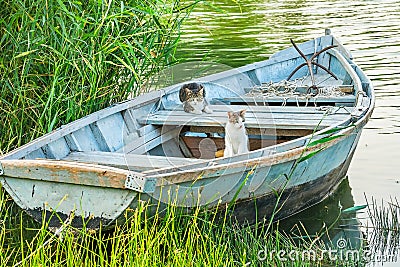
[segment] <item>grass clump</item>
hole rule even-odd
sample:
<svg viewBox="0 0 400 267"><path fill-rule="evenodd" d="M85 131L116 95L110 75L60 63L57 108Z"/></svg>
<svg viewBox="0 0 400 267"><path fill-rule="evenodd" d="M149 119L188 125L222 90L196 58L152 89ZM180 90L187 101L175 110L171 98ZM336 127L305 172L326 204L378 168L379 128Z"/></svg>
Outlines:
<svg viewBox="0 0 400 267"><path fill-rule="evenodd" d="M255 226L241 226L230 220L229 213L217 213L210 211L204 211L199 208L188 214L181 213L175 206L169 206L163 217L147 217L149 205L145 203L134 210L126 210L126 221L118 225L111 231L100 230L96 232L86 229L76 229L68 225L60 238L47 230L46 224L40 225L26 219L20 211L16 212L17 216L10 216L10 207L14 206L13 202L2 202L0 219L7 224L17 226L13 228L3 227L0 234L1 240L6 240L2 245L3 252L0 256L0 266L283 266L276 254L270 256L271 251L285 250L289 251L302 249L295 242L278 231L266 231L266 222L260 223ZM297 260L290 262L291 266L320 266L319 262ZM15 220L21 220L16 225ZM13 242L7 243L11 238Z"/></svg>
<svg viewBox="0 0 400 267"><path fill-rule="evenodd" d="M174 55L179 36L180 25L190 12L192 4L173 0L155 1L56 1L34 0L0 0L0 9L2 13L0 20L0 119L2 123L0 130L0 155L52 130L61 125L72 121L117 102L140 93L149 77L174 61Z"/></svg>

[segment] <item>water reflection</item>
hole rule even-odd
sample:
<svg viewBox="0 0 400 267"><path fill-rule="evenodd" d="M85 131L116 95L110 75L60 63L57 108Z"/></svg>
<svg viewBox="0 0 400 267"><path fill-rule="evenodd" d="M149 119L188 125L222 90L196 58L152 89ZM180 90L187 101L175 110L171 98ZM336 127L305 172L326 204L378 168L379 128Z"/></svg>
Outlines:
<svg viewBox="0 0 400 267"><path fill-rule="evenodd" d="M346 178L341 183L335 192L322 202L286 219L279 222L279 229L294 237L298 237L300 240L310 237L311 241L317 237L321 237L327 245L335 245L339 239L345 239L348 243L349 248L360 248L364 239L360 227L360 223L354 213L342 213L341 211L354 206L354 200L351 191L348 178Z"/></svg>
<svg viewBox="0 0 400 267"><path fill-rule="evenodd" d="M358 210L351 211L355 204L348 178L346 178L341 183L335 192L322 202L304 211L276 223L279 229L290 236L296 241L309 243L315 241L317 237L325 243L326 249L338 249L338 245L344 242L344 246L339 248L344 249L357 256L360 261L364 260L368 267L382 266L383 262L387 266L398 263L400 251L400 234L399 230L400 206L398 199L392 199L391 204L387 207L381 204L376 201L372 201L367 208L363 207Z"/></svg>
<svg viewBox="0 0 400 267"><path fill-rule="evenodd" d="M400 195L400 177L397 170L400 154L400 0L360 0L356 1L334 0L328 1L306 0L270 0L258 1L242 0L239 5L231 0L212 2L218 7L222 9L224 13L205 5L200 5L194 10L191 20L183 26L182 42L178 50L177 57L193 61L207 60L235 67L266 59L275 52L290 46L290 38L300 42L322 35L325 28L330 28L335 36L351 51L356 62L367 74L374 84L377 98L376 105L372 118L364 130L349 170L349 183L353 190L354 201L356 205L365 204L364 192L369 197L388 200L390 196ZM313 233L320 227L323 220L330 220L330 213L335 214L335 200L330 204L318 205L313 209L299 215L307 227L316 227L308 230ZM346 203L343 199L342 206Z"/></svg>

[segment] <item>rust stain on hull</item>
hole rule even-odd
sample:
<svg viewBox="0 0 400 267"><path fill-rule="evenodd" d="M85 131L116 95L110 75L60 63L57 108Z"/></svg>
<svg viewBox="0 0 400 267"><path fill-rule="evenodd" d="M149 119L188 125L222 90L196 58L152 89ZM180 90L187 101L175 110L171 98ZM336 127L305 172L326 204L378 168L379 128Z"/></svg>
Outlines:
<svg viewBox="0 0 400 267"><path fill-rule="evenodd" d="M116 188L125 189L125 182L126 178L130 173L129 171L116 168L99 165L64 161L52 160L2 160L1 163L3 167L5 177L9 177L45 181L67 183L82 185Z"/></svg>

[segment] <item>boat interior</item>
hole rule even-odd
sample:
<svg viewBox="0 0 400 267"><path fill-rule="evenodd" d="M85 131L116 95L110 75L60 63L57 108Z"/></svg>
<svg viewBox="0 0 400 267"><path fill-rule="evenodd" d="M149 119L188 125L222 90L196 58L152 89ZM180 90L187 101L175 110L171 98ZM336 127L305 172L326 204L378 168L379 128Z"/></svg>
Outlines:
<svg viewBox="0 0 400 267"><path fill-rule="evenodd" d="M214 112L210 114L204 113L200 115L185 113L181 103L167 100L174 94L168 95L163 104L157 103L157 107L154 111L146 112L139 112L135 109L128 110L123 114L125 125L129 125L128 121L134 122L131 132L126 126L127 133L123 133L123 145L113 151L108 146L104 149L79 149L71 152L62 159L84 162L101 164L148 173L153 173L154 169L167 169L173 167L197 164L201 165L211 159L214 165L225 162L222 158L219 162L214 159L223 157L224 141L224 127L228 119L227 112L246 109L246 117L245 124L249 139L249 151L255 151L285 143L289 145L281 148L286 149L302 146L304 142L293 142L316 131L329 127L351 124L351 115L355 109L356 98L350 78L346 85L341 81L338 87L343 95L335 97L300 97L296 95L289 97L285 96L264 98L247 95L255 88L243 88L245 95L231 96L220 98L213 98L210 102L210 107ZM333 83L326 75L316 76L316 80L323 79L327 85ZM305 86L301 86L298 90L304 90ZM247 158L243 155L238 161ZM137 134L132 138L132 131ZM224 90L219 88L218 92Z"/></svg>
<svg viewBox="0 0 400 267"><path fill-rule="evenodd" d="M346 66L335 57L325 52L319 62L327 62L326 66L334 73L336 78L319 68L313 69L314 75L310 76L307 68L300 69L291 79L296 85L289 90L285 84L274 87L275 95L270 94L272 81L278 82L286 79L289 72L301 64L303 59L297 55L292 57L289 65L284 59L273 67L267 66L262 70L248 69L233 78L225 73L222 78L214 77L200 81L205 87L212 114L205 113L198 115L184 112L178 96L180 85L164 90L162 96L150 98L140 104L94 120L95 114L87 119L89 123L84 126L68 126L60 137L45 141L34 150L11 156L23 159L52 159L99 164L149 173L155 170L173 168L177 166L188 166L226 163L228 159L223 158L224 140L224 127L228 119L227 112L246 109L245 125L249 138L250 152L245 155L234 156L229 162L242 160L266 154L265 148L274 148L274 153L305 145L304 137L328 127L344 126L352 123L352 115L358 108L358 91L362 90L360 82L352 67ZM335 94L325 95L321 88L329 88L335 86ZM271 69L275 70L277 74L271 74Z"/></svg>

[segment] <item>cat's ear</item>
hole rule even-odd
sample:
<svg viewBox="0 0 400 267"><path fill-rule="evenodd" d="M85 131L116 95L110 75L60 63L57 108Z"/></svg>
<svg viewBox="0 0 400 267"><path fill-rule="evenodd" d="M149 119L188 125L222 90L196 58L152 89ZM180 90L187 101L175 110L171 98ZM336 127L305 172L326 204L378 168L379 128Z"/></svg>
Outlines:
<svg viewBox="0 0 400 267"><path fill-rule="evenodd" d="M203 95L204 99L206 97L206 93L203 85L201 84L199 84L199 88L200 88L199 92Z"/></svg>
<svg viewBox="0 0 400 267"><path fill-rule="evenodd" d="M243 123L245 120L245 118L246 110L244 109L239 111L239 114L242 118Z"/></svg>
<svg viewBox="0 0 400 267"><path fill-rule="evenodd" d="M185 89L185 93L187 94L186 97L191 94L191 90L187 87Z"/></svg>
<svg viewBox="0 0 400 267"><path fill-rule="evenodd" d="M179 94L179 98L181 102L184 102L186 99L186 94L184 93L186 93L185 89L187 88L186 85L183 85L180 89Z"/></svg>
<svg viewBox="0 0 400 267"><path fill-rule="evenodd" d="M233 115L234 113L232 111L228 111L227 113L228 115L229 120Z"/></svg>

